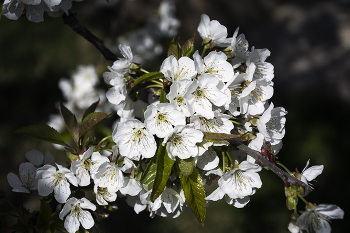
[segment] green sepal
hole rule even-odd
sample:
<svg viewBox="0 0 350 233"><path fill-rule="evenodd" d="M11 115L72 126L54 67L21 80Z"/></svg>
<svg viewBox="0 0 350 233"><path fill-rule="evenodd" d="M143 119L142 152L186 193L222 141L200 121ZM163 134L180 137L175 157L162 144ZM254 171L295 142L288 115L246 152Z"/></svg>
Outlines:
<svg viewBox="0 0 350 233"><path fill-rule="evenodd" d="M79 126L76 118L74 114L60 102L60 107L61 113L63 117L68 130L73 139L77 146L78 144L79 146Z"/></svg>
<svg viewBox="0 0 350 233"><path fill-rule="evenodd" d="M179 41L178 39L175 43L175 39L173 38L169 46L168 51L167 53L168 57L172 55L178 60L179 60L182 54L181 51L181 47L179 43Z"/></svg>
<svg viewBox="0 0 350 233"><path fill-rule="evenodd" d="M37 221L36 225L36 229L38 232L49 233L51 232L49 228L49 222L51 218L52 212L52 210L49 204L46 202L42 200L41 199L40 212Z"/></svg>
<svg viewBox="0 0 350 233"><path fill-rule="evenodd" d="M166 146L162 146L162 144L160 144L158 148L157 156L156 169L156 173L155 177L152 191L151 196L151 201L154 202L162 193L170 176L172 167L175 161L169 158L168 154L167 153Z"/></svg>
<svg viewBox="0 0 350 233"><path fill-rule="evenodd" d="M90 113L93 113L96 109L99 103L100 99L98 99L98 100L89 106L85 111L82 118L82 122Z"/></svg>
<svg viewBox="0 0 350 233"><path fill-rule="evenodd" d="M242 137L240 136L242 135L237 135L222 133L203 132L204 136L203 140L204 139L208 141L221 141L230 140L234 139Z"/></svg>
<svg viewBox="0 0 350 233"><path fill-rule="evenodd" d="M133 88L137 85L137 84L156 79L160 79L164 78L164 74L160 72L151 72L146 74L145 74L141 76L134 81L132 89Z"/></svg>
<svg viewBox="0 0 350 233"><path fill-rule="evenodd" d="M159 98L161 104L162 103L168 103L169 102L167 98L166 97L166 93L164 89L160 89L160 100Z"/></svg>
<svg viewBox="0 0 350 233"><path fill-rule="evenodd" d="M111 113L95 112L93 112L86 116L86 117L82 122L79 128L79 133L80 137L82 136L90 129L95 125L110 115L111 115Z"/></svg>
<svg viewBox="0 0 350 233"><path fill-rule="evenodd" d="M182 48L182 56L190 57L191 54L194 50L194 48L195 34L192 38L186 41Z"/></svg>
<svg viewBox="0 0 350 233"><path fill-rule="evenodd" d="M66 151L65 154L67 158L71 161L75 161L80 159L79 156L72 153L68 151Z"/></svg>
<svg viewBox="0 0 350 233"><path fill-rule="evenodd" d="M133 63L130 65L129 72L129 74L136 74L140 69L140 68L137 64Z"/></svg>
<svg viewBox="0 0 350 233"><path fill-rule="evenodd" d="M153 187L154 180L156 175L156 162L157 156L154 156L149 162L145 170L142 175L141 179L141 183L147 185L147 186L150 191Z"/></svg>
<svg viewBox="0 0 350 233"><path fill-rule="evenodd" d="M186 177L190 176L192 174L194 167L194 163L193 158L189 157L191 158L185 159L181 159L177 158L177 163L180 170L182 174Z"/></svg>
<svg viewBox="0 0 350 233"><path fill-rule="evenodd" d="M120 158L117 162L117 164L121 169L123 166L125 157Z"/></svg>
<svg viewBox="0 0 350 233"><path fill-rule="evenodd" d="M203 227L204 225L204 221L206 213L206 209L205 190L203 186L203 181L196 168L195 167L192 173L189 177L185 177L181 172L181 171L178 165L177 168L182 188L183 188L186 200L191 210Z"/></svg>
<svg viewBox="0 0 350 233"><path fill-rule="evenodd" d="M296 205L296 201L294 197L287 197L286 200L286 205L288 209L288 210L292 210L295 209Z"/></svg>
<svg viewBox="0 0 350 233"><path fill-rule="evenodd" d="M47 125L39 124L35 125L32 125L24 127L21 128L16 131L16 133L26 136L34 138L52 143L61 145L65 146L66 144L62 135L53 128Z"/></svg>

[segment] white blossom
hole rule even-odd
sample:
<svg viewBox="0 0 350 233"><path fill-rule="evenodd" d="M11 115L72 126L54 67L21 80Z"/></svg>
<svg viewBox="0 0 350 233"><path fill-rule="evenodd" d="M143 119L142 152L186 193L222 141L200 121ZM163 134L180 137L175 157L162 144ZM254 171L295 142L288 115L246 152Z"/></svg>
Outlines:
<svg viewBox="0 0 350 233"><path fill-rule="evenodd" d="M301 181L302 181L310 186L312 184L308 183L313 180L319 175L321 174L324 168L324 166L323 165L313 166L309 168L309 161L311 160L308 160L306 165L301 174Z"/></svg>
<svg viewBox="0 0 350 233"><path fill-rule="evenodd" d="M97 210L96 209L96 206L90 202L90 201L85 198L78 199L74 197L68 199L60 213L59 217L62 221L66 215L68 215L67 216L64 222L64 226L66 230L70 233L74 233L79 230L80 223L82 225L84 229L89 229L93 227L94 225L94 221L92 217L90 212L82 209L89 209L93 211Z"/></svg>
<svg viewBox="0 0 350 233"><path fill-rule="evenodd" d="M121 168L119 167L115 164L107 162L105 162L99 167L98 171L95 176L94 183L100 187L105 188L103 187L107 187L110 192L116 192L121 188L124 186L124 177L122 173Z"/></svg>
<svg viewBox="0 0 350 233"><path fill-rule="evenodd" d="M202 39L205 40L206 38L210 38L215 44L216 46L221 47L229 47L232 40L232 38L227 38L227 28L219 23L217 20L210 20L209 16L205 14L201 14L201 20L197 29Z"/></svg>
<svg viewBox="0 0 350 233"><path fill-rule="evenodd" d="M70 170L60 165L56 164L58 171L54 166L50 165L45 165L42 167L37 169L37 174L36 178L38 179L38 191L39 195L43 196L47 196L54 191L54 195L56 200L60 203L65 203L71 193L70 186L67 180L75 186L78 186L77 178L74 175Z"/></svg>
<svg viewBox="0 0 350 233"><path fill-rule="evenodd" d="M250 54L248 59L247 60L247 65L248 67L250 63L254 63L256 67L254 74L253 80L265 79L270 81L273 79L274 75L274 68L272 64L267 62L265 62L266 58L271 54L269 50L267 49L253 49L252 47L252 51Z"/></svg>
<svg viewBox="0 0 350 233"><path fill-rule="evenodd" d="M7 175L7 179L10 185L13 189L12 190L13 192L17 192L30 193L30 190L37 190L38 186L38 183L36 177L36 169L32 163L31 163L25 162L27 163L21 163L19 168L19 172L20 178L16 175L14 173L10 173Z"/></svg>
<svg viewBox="0 0 350 233"><path fill-rule="evenodd" d="M198 146L195 144L202 141L204 135L201 131L194 129L189 126L179 125L174 128L175 129L165 137L163 143L164 147L166 143L166 147L169 157L174 161L176 156L182 159L186 159L192 157L198 156L199 152Z"/></svg>
<svg viewBox="0 0 350 233"><path fill-rule="evenodd" d="M193 60L187 57L182 57L178 60L172 55L171 55L164 60L159 71L163 73L165 78L172 82L174 82L182 80L192 80L195 76L197 74Z"/></svg>
<svg viewBox="0 0 350 233"><path fill-rule="evenodd" d="M325 233L329 233L331 232L331 228L329 222L333 219L343 219L344 213L342 209L335 205L325 204L322 204L314 206L312 205L308 205L305 212L299 217L297 221L297 225L300 230L304 230L308 232Z"/></svg>
<svg viewBox="0 0 350 233"><path fill-rule="evenodd" d="M175 106L176 110L181 111L186 117L190 117L191 115L188 109L184 96L186 92L187 88L191 83L192 85L192 81L188 80L182 80L174 83L170 86L170 91L167 95L166 97L169 101L171 104Z"/></svg>
<svg viewBox="0 0 350 233"><path fill-rule="evenodd" d="M120 122L113 132L112 136L114 141L119 148L119 153L124 156L130 159L135 159L142 155L143 158L150 158L154 156L156 151L157 147L154 137L148 129L146 129L145 124L135 119L131 119L133 120L128 120L124 122Z"/></svg>
<svg viewBox="0 0 350 233"><path fill-rule="evenodd" d="M100 205L108 205L108 202L112 202L116 200L117 196L116 192L110 192L108 189L108 187L100 187L97 185L94 186L94 191L96 195L96 202Z"/></svg>
<svg viewBox="0 0 350 233"><path fill-rule="evenodd" d="M196 113L197 114L202 116L208 119L212 119L214 117L214 113L212 109L212 103L216 106L220 106L224 105L227 101L227 95L219 90L217 87L220 81L214 75L210 74L202 74L198 79L193 81L193 82L187 89L186 93L184 97L187 103L189 110L192 115Z"/></svg>
<svg viewBox="0 0 350 233"><path fill-rule="evenodd" d="M110 70L114 72L118 73L124 76L128 75L130 67L131 63L132 65L133 56L130 46L124 45L125 44L120 44L118 47L122 54L124 58L116 60L113 64L112 67L109 67Z"/></svg>
<svg viewBox="0 0 350 233"><path fill-rule="evenodd" d="M245 36L244 34L240 34L237 38L239 27L235 30L231 43L231 46L236 59L240 62L245 63L248 58L250 54L250 51L248 51L248 42L245 38Z"/></svg>
<svg viewBox="0 0 350 233"><path fill-rule="evenodd" d="M119 190L123 195L127 195L134 196L138 195L142 189L141 183L137 180L135 178L129 177L124 177L124 185L126 185Z"/></svg>
<svg viewBox="0 0 350 233"><path fill-rule="evenodd" d="M144 114L145 118L145 124L147 129L150 133L155 135L160 138L164 138L166 134L168 134L175 126L180 125L186 125L186 119L185 115L181 112L175 109L174 105L167 103L159 103L157 104L153 104L148 106Z"/></svg>
<svg viewBox="0 0 350 233"><path fill-rule="evenodd" d="M203 170L208 171L206 170L211 170L215 168L219 165L219 158L216 153L215 150L210 147L209 147L202 155L194 158L194 159L196 166L197 167Z"/></svg>

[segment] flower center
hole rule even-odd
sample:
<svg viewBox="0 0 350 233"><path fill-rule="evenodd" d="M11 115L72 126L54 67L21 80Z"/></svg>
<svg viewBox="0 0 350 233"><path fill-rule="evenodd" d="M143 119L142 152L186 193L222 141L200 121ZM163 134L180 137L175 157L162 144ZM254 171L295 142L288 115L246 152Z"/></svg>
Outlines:
<svg viewBox="0 0 350 233"><path fill-rule="evenodd" d="M184 98L182 96L178 96L173 99L176 101L176 102L178 106L184 105L185 103Z"/></svg>
<svg viewBox="0 0 350 233"><path fill-rule="evenodd" d="M195 91L191 93L196 99L202 98L206 98L205 97L204 89L203 89L198 86Z"/></svg>
<svg viewBox="0 0 350 233"><path fill-rule="evenodd" d="M55 179L54 184L55 182L55 186L57 186L60 181L65 180L65 174L61 173L63 172L57 171L56 172L54 175Z"/></svg>

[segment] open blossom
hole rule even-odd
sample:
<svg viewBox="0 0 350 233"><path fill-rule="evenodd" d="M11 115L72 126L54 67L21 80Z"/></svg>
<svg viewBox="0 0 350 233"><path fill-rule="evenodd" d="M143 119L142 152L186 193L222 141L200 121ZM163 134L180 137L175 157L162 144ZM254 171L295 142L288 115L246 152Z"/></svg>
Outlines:
<svg viewBox="0 0 350 233"><path fill-rule="evenodd" d="M217 20L210 20L209 16L205 14L201 14L201 20L197 29L199 33L203 40L207 38L211 39L215 44L216 46L221 47L226 47L230 46L230 45L232 38L227 38L228 33L227 32L227 28L219 23Z"/></svg>
<svg viewBox="0 0 350 233"><path fill-rule="evenodd" d="M160 70L164 75L164 77L168 80L172 82L174 82L182 80L192 80L195 76L197 74L193 60L187 57L182 57L178 60L172 55L171 55L164 60L161 66Z"/></svg>
<svg viewBox="0 0 350 233"><path fill-rule="evenodd" d="M85 198L78 199L74 197L68 199L60 213L59 217L62 221L67 214L64 224L65 229L70 233L74 233L79 230L80 223L84 229L89 229L93 227L94 225L94 221L90 212L82 209L89 209L93 211L97 210L96 209L96 206L90 202L90 201Z"/></svg>
<svg viewBox="0 0 350 233"><path fill-rule="evenodd" d="M95 185L97 185L102 188L107 187L110 192L116 192L121 188L124 186L124 177L122 173L121 168L119 167L115 164L107 162L106 162L100 166L94 180Z"/></svg>
<svg viewBox="0 0 350 233"><path fill-rule="evenodd" d="M180 125L185 125L186 121L185 115L181 112L175 109L174 105L167 103L160 103L154 104L148 106L144 114L145 118L145 123L147 128L150 133L155 135L160 138L164 138L175 126Z"/></svg>
<svg viewBox="0 0 350 233"><path fill-rule="evenodd" d="M201 169L206 171L209 170L216 168L219 164L219 158L216 153L215 150L210 147L203 153L203 154L197 157L194 157L194 159L196 166L197 167Z"/></svg>
<svg viewBox="0 0 350 233"><path fill-rule="evenodd" d="M128 120L124 122L120 122L113 132L112 136L114 141L118 145L119 149L121 155L131 159L135 159L142 155L143 158L150 158L154 156L157 148L156 142L153 135L146 129L145 124L135 119L131 119L133 120Z"/></svg>
<svg viewBox="0 0 350 233"><path fill-rule="evenodd" d="M169 157L174 161L176 156L182 159L186 159L190 157L194 157L199 155L199 150L196 144L202 141L204 135L201 131L191 128L193 127L183 125L179 125L174 128L175 129L165 137L163 143L164 147L166 142L166 147Z"/></svg>
<svg viewBox="0 0 350 233"><path fill-rule="evenodd" d="M218 89L219 81L214 75L210 74L202 74L198 79L193 81L193 82L187 89L186 93L184 97L187 103L189 110L192 115L196 113L197 114L202 116L208 119L212 119L214 117L214 113L212 109L212 103L216 106L223 106L227 101L228 96L224 93Z"/></svg>
<svg viewBox="0 0 350 233"><path fill-rule="evenodd" d="M309 168L308 168L310 159L308 160L306 165L301 174L301 181L302 181L310 186L310 184L309 182L313 180L319 175L321 174L324 168L324 166L323 165L313 166Z"/></svg>
<svg viewBox="0 0 350 233"><path fill-rule="evenodd" d="M283 107L275 108L274 107L273 103L270 104L270 105L260 118L257 123L257 125L259 132L263 134L265 138L265 140L270 142L273 145L278 144L285 134L285 124L286 120L285 116L287 112Z"/></svg>
<svg viewBox="0 0 350 233"><path fill-rule="evenodd" d="M247 65L248 67L250 63L254 63L256 67L254 74L253 80L264 79L271 81L273 79L274 75L274 67L271 63L265 62L266 58L271 54L269 50L267 49L253 49L252 47L252 51L250 54L248 59L247 60Z"/></svg>
<svg viewBox="0 0 350 233"><path fill-rule="evenodd" d="M197 50L193 55L195 65L197 73L200 74L205 73L209 73L215 75L219 80L223 82L227 82L234 74L234 71L232 65L228 62L227 61L227 57L222 51L218 52L214 51L210 52L203 60L199 54Z"/></svg>
<svg viewBox="0 0 350 233"><path fill-rule="evenodd" d="M333 219L343 219L344 215L344 211L342 209L335 205L326 204L322 204L314 206L310 202L307 206L306 211L298 218L297 222L297 226L300 230L304 230L308 232L325 233L331 233L331 228L329 222Z"/></svg>
<svg viewBox="0 0 350 233"><path fill-rule="evenodd" d="M126 195L135 196L139 194L142 189L142 186L140 182L134 178L132 177L124 177L124 187L123 187L119 190L122 194Z"/></svg>
<svg viewBox="0 0 350 233"><path fill-rule="evenodd" d="M10 185L13 189L12 190L13 192L17 192L30 193L30 190L37 190L38 186L37 180L36 177L36 169L32 163L31 163L25 162L27 163L21 163L19 170L20 178L18 178L18 176L13 173L9 173L7 177L7 179Z"/></svg>
<svg viewBox="0 0 350 233"><path fill-rule="evenodd" d="M232 170L227 172L219 179L218 183L221 190L231 198L235 199L240 198L251 195L255 192L254 188L260 188L262 184L259 174L257 172L261 171L261 167L257 164L253 164L247 161L244 161L238 165L236 161L235 168Z"/></svg>
<svg viewBox="0 0 350 233"><path fill-rule="evenodd" d="M170 91L167 95L166 97L169 101L171 104L175 106L176 110L181 111L186 117L190 117L191 115L188 109L188 107L184 98L187 88L191 83L192 85L192 81L188 80L181 80L174 83L170 86Z"/></svg>
<svg viewBox="0 0 350 233"><path fill-rule="evenodd" d="M37 169L38 189L39 195L43 196L47 196L54 191L54 195L56 200L60 203L65 203L71 193L69 181L71 183L75 186L78 186L77 178L74 175L70 170L60 165L56 164L58 171L54 166L50 165L45 165L42 167Z"/></svg>
<svg viewBox="0 0 350 233"><path fill-rule="evenodd" d="M244 34L240 34L237 38L239 28L237 28L234 33L233 37L231 41L231 46L236 60L243 63L247 60L250 54L250 51L248 51L248 42L245 38L245 36Z"/></svg>
<svg viewBox="0 0 350 233"><path fill-rule="evenodd" d="M116 192L110 192L108 189L108 187L100 187L97 185L94 186L94 191L96 195L96 202L100 205L108 205L108 202L112 202L116 200L117 196Z"/></svg>
<svg viewBox="0 0 350 233"><path fill-rule="evenodd" d="M157 206L153 205L152 211L150 215L152 217L154 217L154 215L158 215L164 217L170 217L175 218L179 216L182 210L182 207L185 202L185 198L183 189L180 190L180 192L175 191L174 188L170 188L166 187L163 192L160 196L160 198L158 201Z"/></svg>
<svg viewBox="0 0 350 233"><path fill-rule="evenodd" d="M99 166L105 162L109 162L109 160L107 157L103 156L98 152L93 152L94 147L90 147L88 150L81 155L79 155L80 159L80 160L73 161L71 164L71 169L76 176L79 185L82 186L86 186L90 184L90 175L92 179L96 173Z"/></svg>
<svg viewBox="0 0 350 233"><path fill-rule="evenodd" d="M122 54L124 58L116 60L113 64L112 67L109 67L110 70L114 72L118 73L125 76L128 74L130 67L131 63L132 65L133 54L132 54L130 46L124 45L125 44L120 44L118 47Z"/></svg>

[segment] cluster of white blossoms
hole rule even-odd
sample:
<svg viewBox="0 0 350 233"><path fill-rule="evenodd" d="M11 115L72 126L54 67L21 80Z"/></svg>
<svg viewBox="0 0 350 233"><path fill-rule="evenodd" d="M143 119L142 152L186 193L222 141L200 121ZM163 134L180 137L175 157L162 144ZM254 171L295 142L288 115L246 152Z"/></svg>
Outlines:
<svg viewBox="0 0 350 233"><path fill-rule="evenodd" d="M45 12L52 17L60 17L64 13L69 14L68 11L72 6L72 1L84 1L82 0L5 0L2 7L2 15L6 16L9 20L17 20L25 12L27 19L33 22L40 22L44 20L43 16Z"/></svg>
<svg viewBox="0 0 350 233"><path fill-rule="evenodd" d="M106 94L108 101L113 105L120 119L111 135L114 144L109 153L104 155L100 146L104 139L95 146L78 143L85 140L75 140L79 149L67 148L75 156L67 166L56 164L50 152L45 155L35 150L25 154L29 161L20 165L20 178L12 173L8 174L8 181L14 192L28 193L32 190L37 190L40 196L49 196L62 205L59 216L68 232L75 233L81 226L86 229L93 228L95 215L89 213L96 210L96 205L108 205L116 200L117 196L127 196L126 201L138 213L147 209L152 217L157 216L177 218L185 208L196 208L198 220L204 221L205 205L211 201L225 200L228 204L242 209L262 185L259 173L263 168L251 157L238 152L236 148L228 142L227 136L238 135L252 149L262 153L271 163L275 163L275 156L282 147L282 140L285 134L286 110L282 107L274 107L273 103L267 103L273 94L274 66L265 61L270 54L269 50L250 48L243 34L238 35L238 28L231 39L227 37L227 28L215 20L210 20L207 15L202 15L198 30L204 45L202 56L196 50L191 57L191 52L184 56L179 47L162 62L159 72L147 72L134 63L131 48L122 44L118 46L124 58L116 60L103 77L106 84L110 87ZM329 219L342 218L344 213L339 207L332 205L314 205L308 204L305 212L295 221L290 223L289 230L293 232L313 230L317 232L330 232ZM92 89L97 81L96 77L88 75L88 79L83 75L76 78L79 85L66 81L61 81L61 86L66 86L64 93L68 99L79 101L85 99L85 92ZM152 97L142 116L135 116L135 102L138 92L152 89L153 96L158 96L159 100L155 101ZM309 167L309 160L302 173L290 174L307 184L323 172L323 165ZM96 200L80 199L76 198L79 187L93 190ZM205 189L213 178L218 178L218 187L210 194L206 196ZM293 194L291 198L295 208L297 198L304 198ZM216 47L226 48L222 51L213 50L206 54L207 50ZM140 76L140 72L146 73Z"/></svg>

